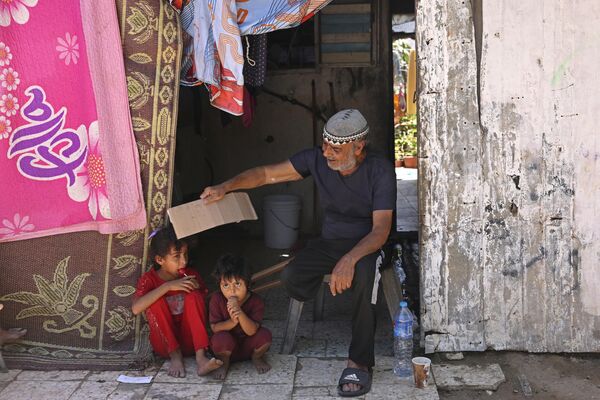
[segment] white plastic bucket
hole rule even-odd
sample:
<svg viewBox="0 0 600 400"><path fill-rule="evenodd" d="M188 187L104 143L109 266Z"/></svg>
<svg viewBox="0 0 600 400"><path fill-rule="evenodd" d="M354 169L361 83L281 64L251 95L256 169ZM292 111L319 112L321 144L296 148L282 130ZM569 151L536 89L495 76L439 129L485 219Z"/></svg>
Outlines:
<svg viewBox="0 0 600 400"><path fill-rule="evenodd" d="M265 245L270 248L279 249L286 249L291 247L297 240L299 231L300 220L301 200L299 196L293 195L270 195L263 198L264 226Z"/></svg>

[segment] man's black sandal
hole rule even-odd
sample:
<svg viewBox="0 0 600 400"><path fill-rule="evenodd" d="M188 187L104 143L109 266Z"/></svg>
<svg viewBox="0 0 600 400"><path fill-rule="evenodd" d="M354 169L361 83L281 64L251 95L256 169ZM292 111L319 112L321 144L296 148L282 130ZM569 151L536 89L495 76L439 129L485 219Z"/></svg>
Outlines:
<svg viewBox="0 0 600 400"><path fill-rule="evenodd" d="M344 369L338 383L338 395L344 397L355 397L360 396L370 391L372 382L372 371L367 372L361 369L348 367ZM342 388L346 384L357 384L361 386L360 390L352 391L343 391Z"/></svg>

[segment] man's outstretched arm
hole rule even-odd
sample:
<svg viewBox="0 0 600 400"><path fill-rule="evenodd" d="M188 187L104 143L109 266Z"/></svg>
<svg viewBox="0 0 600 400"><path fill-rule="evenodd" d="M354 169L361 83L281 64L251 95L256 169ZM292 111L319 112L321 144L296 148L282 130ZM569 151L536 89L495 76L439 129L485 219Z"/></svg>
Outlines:
<svg viewBox="0 0 600 400"><path fill-rule="evenodd" d="M250 189L270 184L300 180L303 177L298 173L289 160L280 163L257 167L249 169L218 185L206 187L200 196L207 204L221 199L229 192L242 189Z"/></svg>
<svg viewBox="0 0 600 400"><path fill-rule="evenodd" d="M340 259L332 271L330 283L330 288L332 295L340 294L344 291L351 287L355 268L358 261L365 256L374 252L381 248L387 240L391 229L393 210L378 210L373 212L373 224L372 231L368 234L360 241L346 254Z"/></svg>

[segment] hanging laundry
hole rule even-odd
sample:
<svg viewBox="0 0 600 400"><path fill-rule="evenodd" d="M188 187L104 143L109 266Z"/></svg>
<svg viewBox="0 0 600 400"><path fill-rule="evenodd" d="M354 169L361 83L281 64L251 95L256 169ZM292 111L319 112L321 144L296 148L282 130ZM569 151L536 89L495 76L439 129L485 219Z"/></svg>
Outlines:
<svg viewBox="0 0 600 400"><path fill-rule="evenodd" d="M245 51L245 62L243 70L244 80L246 86L250 86L255 88L260 87L264 84L266 75L267 61L267 34L263 34L259 35L251 35L243 36L243 44Z"/></svg>
<svg viewBox="0 0 600 400"><path fill-rule="evenodd" d="M20 3L23 12L8 14L0 22L0 103L0 167L4 190L0 191L0 242L85 230L97 230L103 233L113 233L142 228L146 223L137 149L132 130L121 44L115 7L107 2L74 2L65 0Z"/></svg>
<svg viewBox="0 0 600 400"><path fill-rule="evenodd" d="M332 0L273 0L269 1L259 0L190 0L181 4L181 24L187 38L184 38L184 51L182 73L182 84L193 85L204 83L209 91L210 101L213 106L234 115L243 115L244 53L241 35L257 35L281 29L294 27L309 19ZM181 0L172 0L171 3L176 7Z"/></svg>
<svg viewBox="0 0 600 400"><path fill-rule="evenodd" d="M245 128L249 128L251 125L255 114L256 100L254 96L247 87L244 87L243 112L242 119L242 123Z"/></svg>

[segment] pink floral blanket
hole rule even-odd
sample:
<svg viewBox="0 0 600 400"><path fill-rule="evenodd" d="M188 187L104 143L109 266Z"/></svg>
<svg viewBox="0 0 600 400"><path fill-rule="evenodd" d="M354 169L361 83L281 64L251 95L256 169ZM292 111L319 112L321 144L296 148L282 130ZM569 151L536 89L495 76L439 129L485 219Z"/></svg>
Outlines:
<svg viewBox="0 0 600 400"><path fill-rule="evenodd" d="M132 129L115 4L109 1L29 0L0 1L0 172L2 187L0 191L0 242L85 230L97 230L103 233L113 233L142 228L147 223L140 181L138 156Z"/></svg>

